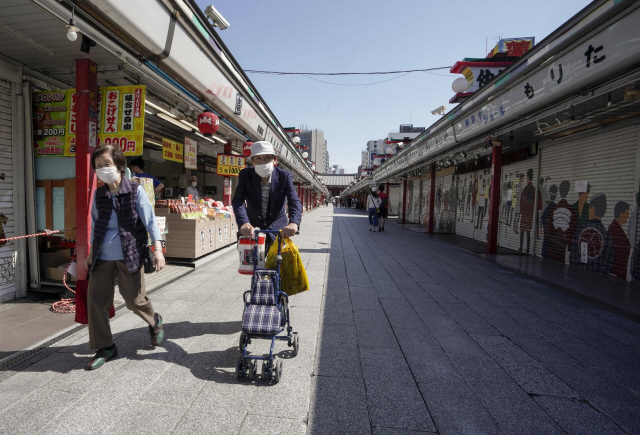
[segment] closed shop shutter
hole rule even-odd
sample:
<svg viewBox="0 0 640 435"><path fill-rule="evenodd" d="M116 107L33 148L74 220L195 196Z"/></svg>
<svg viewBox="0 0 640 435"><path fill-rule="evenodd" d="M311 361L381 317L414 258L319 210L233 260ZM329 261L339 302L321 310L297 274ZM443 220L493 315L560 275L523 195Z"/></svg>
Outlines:
<svg viewBox="0 0 640 435"><path fill-rule="evenodd" d="M12 149L12 94L10 82L5 81L0 78L0 239L14 236L13 190ZM0 302L14 299L15 295L14 244L10 242L0 242Z"/></svg>
<svg viewBox="0 0 640 435"><path fill-rule="evenodd" d="M459 201L457 211L456 234L466 237L473 238L474 234L475 201L473 200L476 172L471 172L459 175L458 181Z"/></svg>
<svg viewBox="0 0 640 435"><path fill-rule="evenodd" d="M457 191L455 183L455 174L450 169L446 175L441 175L437 172L436 181L436 186L434 210L434 228L442 232L454 232L455 227L456 205Z"/></svg>
<svg viewBox="0 0 640 435"><path fill-rule="evenodd" d="M533 233L532 233L534 214L535 183L538 178L537 173L537 158L533 157L510 165L504 165L502 169L501 192L500 211L498 229L498 244L503 247L528 253L533 249ZM541 192L548 192L550 179L545 183L544 179L540 190L543 208L548 202L548 193L545 195Z"/></svg>
<svg viewBox="0 0 640 435"><path fill-rule="evenodd" d="M398 212L400 204L400 186L396 185L390 185L389 188L389 209L388 213L391 217L391 215L398 215Z"/></svg>
<svg viewBox="0 0 640 435"><path fill-rule="evenodd" d="M635 211L635 167L638 138L638 125L589 136L584 135L573 140L545 147L541 151L541 177L545 182L542 197L550 197L541 216L541 240L536 243L536 255L580 268L625 278L632 243L628 241L629 229L629 213ZM620 212L629 206L634 210Z"/></svg>
<svg viewBox="0 0 640 435"><path fill-rule="evenodd" d="M428 225L429 215L429 210L430 210L429 206L431 185L430 175L426 175L421 179L422 187L422 199L421 204L422 202L421 219L421 224Z"/></svg>
<svg viewBox="0 0 640 435"><path fill-rule="evenodd" d="M486 242L487 238L488 209L489 201L488 195L491 181L490 169L482 169L477 171L460 175L458 180L460 195L460 209L458 210L456 226L456 234L472 238L479 241Z"/></svg>

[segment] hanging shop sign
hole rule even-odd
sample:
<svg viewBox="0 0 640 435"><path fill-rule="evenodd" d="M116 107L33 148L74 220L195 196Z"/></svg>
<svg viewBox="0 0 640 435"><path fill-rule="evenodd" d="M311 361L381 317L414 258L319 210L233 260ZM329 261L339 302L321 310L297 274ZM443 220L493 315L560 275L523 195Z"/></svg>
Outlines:
<svg viewBox="0 0 640 435"><path fill-rule="evenodd" d="M92 145L118 145L126 156L135 156L142 155L144 130L144 105L146 90L145 85L99 88L96 96L97 113L89 113L99 122L90 124L90 140ZM74 89L50 92L35 92L33 98L34 130L34 147L38 156L49 156L54 155L75 156L76 130L76 104L77 94ZM57 128L44 128L48 126Z"/></svg>
<svg viewBox="0 0 640 435"><path fill-rule="evenodd" d="M185 137L184 152L184 164L186 169L197 169L197 150L198 142L188 137Z"/></svg>
<svg viewBox="0 0 640 435"><path fill-rule="evenodd" d="M163 159L177 162L182 163L184 160L184 146L180 143L163 137L162 141L163 155Z"/></svg>
<svg viewBox="0 0 640 435"><path fill-rule="evenodd" d="M33 105L33 133L34 147L36 156L60 156L64 155L64 150L65 136L67 132L67 123L69 104L69 91L63 90L58 91L46 92L34 92L32 97Z"/></svg>
<svg viewBox="0 0 640 435"><path fill-rule="evenodd" d="M239 176L240 170L244 168L245 162L245 158L242 156L222 154L218 154L217 159L217 174L227 176Z"/></svg>
<svg viewBox="0 0 640 435"><path fill-rule="evenodd" d="M271 143L276 151L277 151L277 154L280 154L282 150L284 145L279 136L275 133L271 127L268 127L265 136L265 140Z"/></svg>

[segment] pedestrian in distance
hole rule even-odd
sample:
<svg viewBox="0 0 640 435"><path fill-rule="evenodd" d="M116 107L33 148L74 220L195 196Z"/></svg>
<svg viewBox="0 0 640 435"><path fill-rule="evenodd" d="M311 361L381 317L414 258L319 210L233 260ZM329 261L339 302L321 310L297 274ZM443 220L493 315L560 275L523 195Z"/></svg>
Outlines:
<svg viewBox="0 0 640 435"><path fill-rule="evenodd" d="M382 201L377 192L377 188L374 186L371 191L367 198L367 206L370 226L369 231L376 231L379 225L378 220L378 214L380 210L380 206Z"/></svg>
<svg viewBox="0 0 640 435"><path fill-rule="evenodd" d="M384 192L385 188L385 184L381 184L378 188L378 195L381 200L379 216L379 232L385 231L385 225L386 219L388 215L388 209L389 203L388 198L388 194Z"/></svg>
<svg viewBox="0 0 640 435"><path fill-rule="evenodd" d="M105 145L95 149L92 155L91 162L99 179L105 183L95 191L92 208L91 246L84 264L90 274L88 288L87 305L90 348L98 351L85 368L92 370L99 368L107 361L117 356L118 352L109 325L109 308L113 305L116 276L119 290L128 308L143 319L148 325L152 345L157 346L162 343L164 336L162 317L154 310L145 290L144 257L149 233L154 244L154 261L157 273L165 266L160 233L150 201L143 187L125 177L126 160L119 146Z"/></svg>

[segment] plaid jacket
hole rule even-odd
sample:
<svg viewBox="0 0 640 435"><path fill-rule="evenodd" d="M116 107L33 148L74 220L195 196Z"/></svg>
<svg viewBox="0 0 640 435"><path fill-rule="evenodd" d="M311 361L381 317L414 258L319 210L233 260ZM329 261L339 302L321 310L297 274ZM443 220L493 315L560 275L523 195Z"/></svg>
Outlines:
<svg viewBox="0 0 640 435"><path fill-rule="evenodd" d="M143 257L144 248L148 241L147 229L139 218L135 208L137 201L137 183L133 182L126 177L122 177L120 189L116 196L115 206L119 215L118 220L119 232L124 260L130 273L137 272L143 264L144 256ZM106 232L113 208L112 197L107 184L97 189L95 199L98 212L98 218L94 223L94 241L92 249L92 262L89 272L93 268L98 256L100 248ZM130 232L129 228L134 228L134 234ZM126 221L121 223L120 217Z"/></svg>

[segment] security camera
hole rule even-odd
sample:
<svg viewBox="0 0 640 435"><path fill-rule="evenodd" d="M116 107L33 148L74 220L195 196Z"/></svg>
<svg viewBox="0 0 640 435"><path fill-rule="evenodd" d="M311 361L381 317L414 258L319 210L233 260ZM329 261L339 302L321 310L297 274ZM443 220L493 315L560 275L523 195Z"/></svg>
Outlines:
<svg viewBox="0 0 640 435"><path fill-rule="evenodd" d="M443 105L431 111L432 115L444 115L446 110L446 106Z"/></svg>
<svg viewBox="0 0 640 435"><path fill-rule="evenodd" d="M208 18L212 21L213 26L217 27L221 30L224 30L230 26L229 22L217 11L213 5L210 5L205 8L204 12Z"/></svg>

